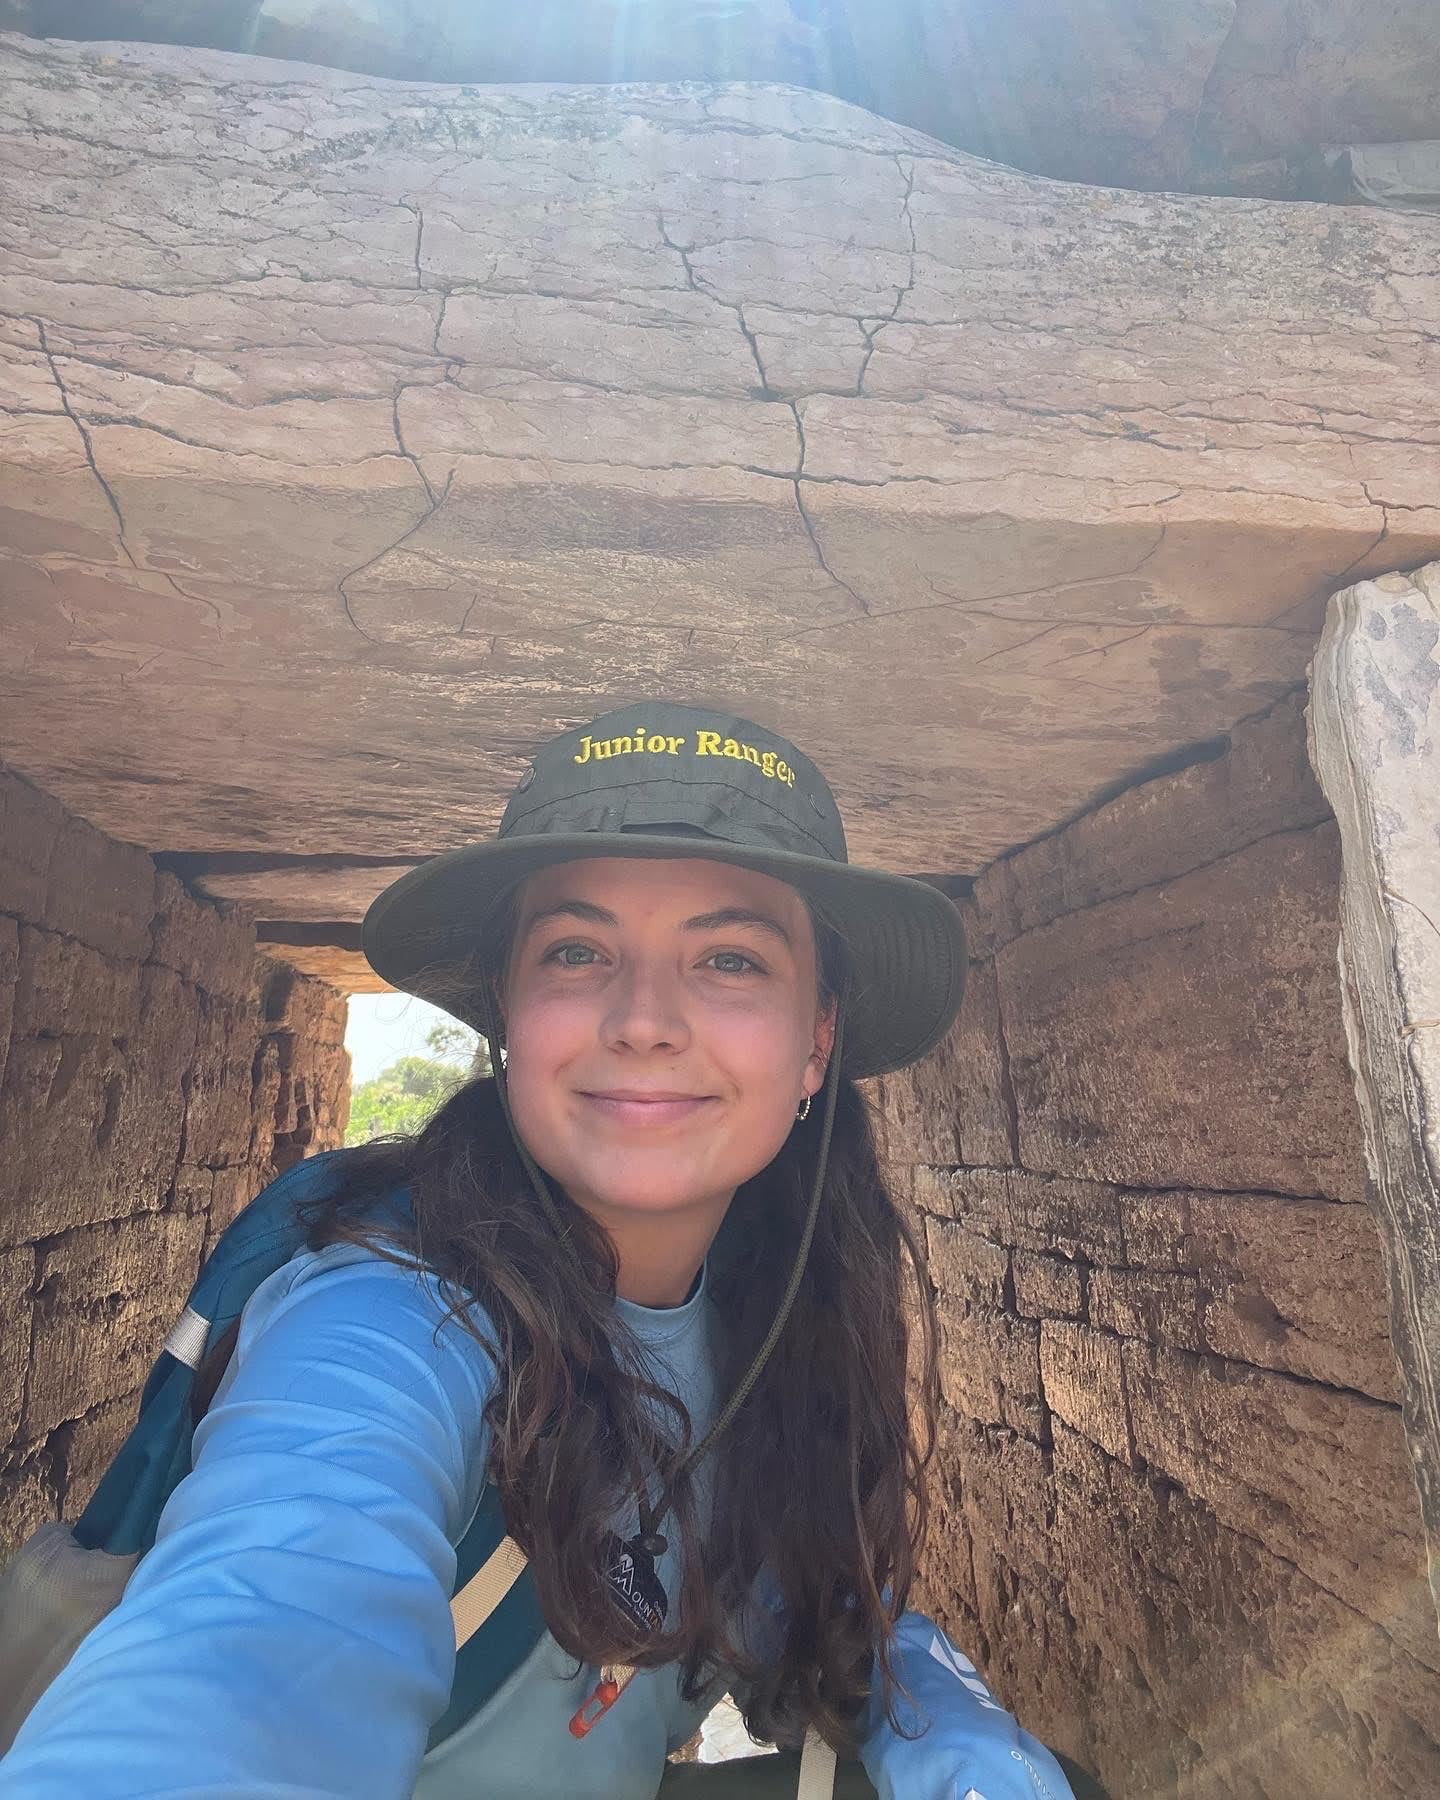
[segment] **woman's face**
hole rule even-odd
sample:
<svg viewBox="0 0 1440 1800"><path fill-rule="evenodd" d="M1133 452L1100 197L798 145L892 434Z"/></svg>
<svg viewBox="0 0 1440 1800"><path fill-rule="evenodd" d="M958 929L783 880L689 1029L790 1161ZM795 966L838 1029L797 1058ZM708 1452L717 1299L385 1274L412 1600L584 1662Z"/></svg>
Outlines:
<svg viewBox="0 0 1440 1800"><path fill-rule="evenodd" d="M786 1140L802 1098L820 1090L834 1021L819 1005L816 949L809 909L794 888L766 875L711 861L598 858L560 865L531 877L521 890L516 933L503 989L509 1091L516 1127L535 1160L580 1205L600 1219L726 1207L738 1185L764 1168Z"/></svg>

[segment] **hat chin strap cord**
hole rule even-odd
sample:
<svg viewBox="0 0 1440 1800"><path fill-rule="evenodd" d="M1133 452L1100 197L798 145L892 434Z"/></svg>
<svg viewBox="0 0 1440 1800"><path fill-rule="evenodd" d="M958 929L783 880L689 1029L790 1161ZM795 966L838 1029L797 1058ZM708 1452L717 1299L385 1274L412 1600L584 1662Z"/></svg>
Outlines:
<svg viewBox="0 0 1440 1800"><path fill-rule="evenodd" d="M819 1142L807 1213L787 1286L769 1331L727 1402L700 1439L664 1477L659 1504L652 1506L643 1494L639 1498L639 1529L631 1544L652 1556L662 1555L668 1546L659 1529L670 1509L667 1495L674 1482L697 1465L728 1428L757 1383L781 1337L800 1289L818 1221L837 1107L842 1056L845 1005L843 999L837 1003L834 1035L826 1075ZM545 1179L515 1128L494 998L487 983L481 991L482 1028L491 1050L492 1071L503 1113L519 1157L542 1208L562 1242L569 1234Z"/></svg>

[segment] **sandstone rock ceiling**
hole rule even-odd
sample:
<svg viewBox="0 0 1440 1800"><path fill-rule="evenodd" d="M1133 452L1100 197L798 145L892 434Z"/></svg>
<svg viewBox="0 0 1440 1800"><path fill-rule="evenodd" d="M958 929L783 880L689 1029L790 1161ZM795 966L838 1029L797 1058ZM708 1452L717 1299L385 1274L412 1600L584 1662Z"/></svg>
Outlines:
<svg viewBox="0 0 1440 1800"><path fill-rule="evenodd" d="M769 81L815 87L977 154L1054 178L1143 188L1295 196L1310 154L1319 144L1440 138L1440 22L1434 0L539 0L513 7L475 5L474 0L0 0L0 25L69 38L148 39L251 52L410 80L482 83Z"/></svg>
<svg viewBox="0 0 1440 1800"><path fill-rule="evenodd" d="M1346 577L1440 556L1437 223L1383 212L1090 190L1003 171L819 94L774 88L468 89L393 84L197 51L49 45L3 39L3 468L0 754L103 829L176 857L189 877L314 941L346 945L368 897L405 862L489 830L536 740L615 701L664 693L733 705L794 736L834 772L859 854L894 868L963 874L1047 830L1163 755L1223 731L1302 680L1325 596Z"/></svg>

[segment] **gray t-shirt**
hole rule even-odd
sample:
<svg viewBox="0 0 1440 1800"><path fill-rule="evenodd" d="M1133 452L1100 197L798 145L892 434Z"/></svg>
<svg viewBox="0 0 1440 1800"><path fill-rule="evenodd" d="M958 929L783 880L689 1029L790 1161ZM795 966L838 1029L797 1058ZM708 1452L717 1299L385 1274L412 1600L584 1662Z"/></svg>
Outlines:
<svg viewBox="0 0 1440 1800"><path fill-rule="evenodd" d="M690 1739L726 1684L719 1679L698 1705L685 1702L680 1695L678 1665L639 1672L587 1736L577 1739L568 1730L570 1720L601 1678L593 1664L579 1669L547 1632L493 1698L452 1736L425 1757L415 1792L418 1800L551 1800L560 1795L584 1795L589 1800L652 1800L667 1754ZM619 1300L616 1308L651 1360L655 1379L685 1403L697 1438L709 1425L717 1406L714 1377L719 1317L706 1292L703 1274L695 1293L680 1307L655 1310ZM656 1565L673 1607L681 1571L674 1541Z"/></svg>

